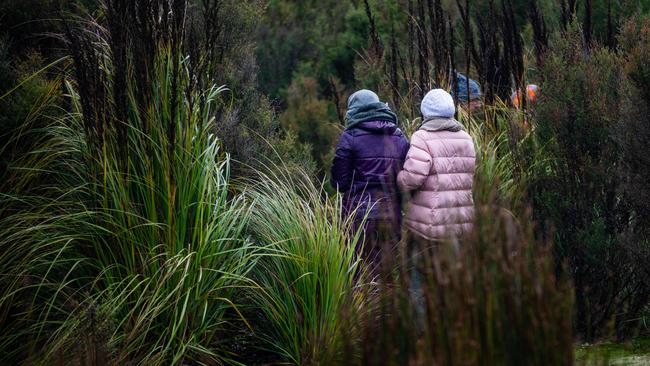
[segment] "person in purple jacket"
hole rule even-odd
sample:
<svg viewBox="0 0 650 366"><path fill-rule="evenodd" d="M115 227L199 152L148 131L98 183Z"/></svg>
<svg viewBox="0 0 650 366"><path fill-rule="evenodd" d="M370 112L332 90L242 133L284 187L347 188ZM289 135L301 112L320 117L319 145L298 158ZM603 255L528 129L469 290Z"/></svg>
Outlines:
<svg viewBox="0 0 650 366"><path fill-rule="evenodd" d="M355 251L365 259L373 271L377 269L381 261L381 252L398 243L401 231L401 198L396 179L403 166L409 147L408 141L398 127L396 114L373 92L368 90L360 90L349 97L346 118L346 128L341 137L336 150L331 173L333 186L344 195L343 201L345 213L348 214L356 210L355 222L358 229L364 217L368 218L363 228L363 240Z"/></svg>

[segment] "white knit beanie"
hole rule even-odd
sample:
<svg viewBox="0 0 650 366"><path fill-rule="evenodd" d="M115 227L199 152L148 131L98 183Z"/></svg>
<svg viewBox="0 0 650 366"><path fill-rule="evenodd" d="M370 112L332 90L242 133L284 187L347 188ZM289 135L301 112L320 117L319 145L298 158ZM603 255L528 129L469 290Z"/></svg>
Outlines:
<svg viewBox="0 0 650 366"><path fill-rule="evenodd" d="M421 112L424 119L435 118L452 118L455 113L455 107L453 99L449 93L442 89L434 89L427 93L421 104Z"/></svg>

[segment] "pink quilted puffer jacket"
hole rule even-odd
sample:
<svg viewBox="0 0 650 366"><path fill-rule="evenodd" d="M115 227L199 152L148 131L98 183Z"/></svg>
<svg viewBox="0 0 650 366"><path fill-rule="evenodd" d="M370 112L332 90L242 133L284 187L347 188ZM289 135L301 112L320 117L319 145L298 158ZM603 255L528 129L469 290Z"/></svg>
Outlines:
<svg viewBox="0 0 650 366"><path fill-rule="evenodd" d="M419 236L429 240L437 240L452 236L458 237L471 230L474 216L474 206L472 192L476 158L473 140L468 134L460 129L460 124L446 116L442 120L431 117L425 118L426 123L412 136L410 149L403 169L398 176L398 183L401 189L413 193L404 222L408 229ZM458 127L454 128L455 123Z"/></svg>

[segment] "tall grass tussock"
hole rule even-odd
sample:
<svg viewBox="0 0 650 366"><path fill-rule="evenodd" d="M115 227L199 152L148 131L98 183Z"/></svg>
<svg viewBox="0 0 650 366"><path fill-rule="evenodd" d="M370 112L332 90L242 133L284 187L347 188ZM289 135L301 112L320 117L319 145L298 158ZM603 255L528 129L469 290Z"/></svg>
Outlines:
<svg viewBox="0 0 650 366"><path fill-rule="evenodd" d="M101 363L175 364L193 362L207 364L230 362L233 356L225 345L225 332L236 322L238 326L247 326L236 301L239 290L252 285L249 274L255 261L255 250L244 234L251 212L241 196L231 196L227 156L220 151L217 139L207 131L215 117L214 101L223 88L199 82L197 61L184 56L183 6L164 10L138 1L133 7L126 2L110 1L104 10L112 16L108 29L91 22L69 31L76 78L67 82L70 111L50 122L38 147L13 168L16 183L12 193L4 196L0 240L3 256L3 292L0 304L3 316L2 355L8 361L31 355L32 363L71 362L82 356ZM123 41L142 42L132 50L124 49ZM136 53L145 49L152 51L144 57ZM147 39L132 39L136 34Z"/></svg>
<svg viewBox="0 0 650 366"><path fill-rule="evenodd" d="M347 360L350 355L344 353L344 344L353 324L347 323L344 314L355 314L366 305L367 298L363 284L367 276L355 252L355 246L360 240L360 232L355 231L352 217L343 216L341 196L328 197L322 188L317 187L306 174L271 173L262 175L251 185L249 196L253 204L252 210L251 233L269 252L261 259L254 278L262 290L254 291L253 300L262 314L259 330L265 343L289 362L301 365L326 365Z"/></svg>

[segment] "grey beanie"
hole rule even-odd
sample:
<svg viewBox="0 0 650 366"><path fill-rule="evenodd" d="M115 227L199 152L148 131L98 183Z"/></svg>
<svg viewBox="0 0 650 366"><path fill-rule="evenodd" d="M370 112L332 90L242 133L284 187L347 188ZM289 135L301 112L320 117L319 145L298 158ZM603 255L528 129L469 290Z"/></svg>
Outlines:
<svg viewBox="0 0 650 366"><path fill-rule="evenodd" d="M356 92L351 95L348 100L348 109L351 109L368 104L380 102L380 100L377 94L369 90L364 89Z"/></svg>
<svg viewBox="0 0 650 366"><path fill-rule="evenodd" d="M397 124L397 117L387 104L381 102L377 94L369 90L364 89L352 94L348 100L348 110L346 114L346 128L349 129L356 127L365 122L374 121L385 121Z"/></svg>
<svg viewBox="0 0 650 366"><path fill-rule="evenodd" d="M427 93L422 102L421 107L421 112L424 119L437 118L452 118L455 113L455 107L453 99L449 93L442 89L434 89Z"/></svg>

